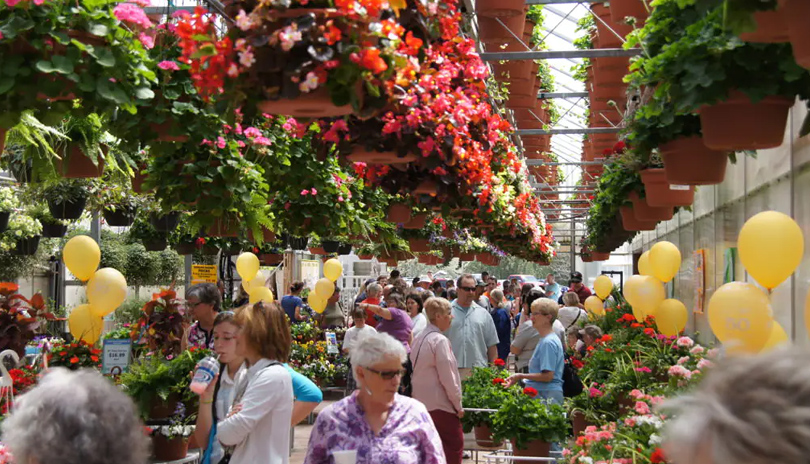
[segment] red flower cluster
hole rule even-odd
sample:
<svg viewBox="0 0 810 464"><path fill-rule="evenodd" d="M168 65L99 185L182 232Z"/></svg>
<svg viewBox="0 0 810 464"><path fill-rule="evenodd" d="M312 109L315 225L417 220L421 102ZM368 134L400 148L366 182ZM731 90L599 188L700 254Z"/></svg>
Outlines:
<svg viewBox="0 0 810 464"><path fill-rule="evenodd" d="M191 77L198 91L203 98L208 99L222 92L227 74L238 74L238 68L228 69L235 65L234 60L235 52L233 43L229 37L219 38L216 27L216 16L210 14L203 8L198 6L192 15L185 12L178 13L184 18L177 23L175 32L179 38L178 44L182 50L182 55L178 61L190 65Z"/></svg>
<svg viewBox="0 0 810 464"><path fill-rule="evenodd" d="M501 378L496 378L492 380L493 385L502 385L506 383L505 379Z"/></svg>
<svg viewBox="0 0 810 464"><path fill-rule="evenodd" d="M667 462L662 449L660 448L656 448L656 450L651 454L650 458L650 462L654 464L666 463Z"/></svg>
<svg viewBox="0 0 810 464"><path fill-rule="evenodd" d="M494 366L498 367L502 367L505 366L505 362L503 359L497 358L497 359L493 361Z"/></svg>
<svg viewBox="0 0 810 464"><path fill-rule="evenodd" d="M531 387L526 387L523 389L523 393L531 397L536 397L538 393L539 392L535 389Z"/></svg>
<svg viewBox="0 0 810 464"><path fill-rule="evenodd" d="M574 358L571 360L571 364L574 368L578 369L581 369L585 365L581 360Z"/></svg>

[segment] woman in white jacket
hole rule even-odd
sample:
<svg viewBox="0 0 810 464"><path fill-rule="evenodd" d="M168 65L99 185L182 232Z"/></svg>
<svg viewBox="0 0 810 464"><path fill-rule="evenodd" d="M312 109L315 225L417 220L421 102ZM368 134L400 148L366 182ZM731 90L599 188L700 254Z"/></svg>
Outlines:
<svg viewBox="0 0 810 464"><path fill-rule="evenodd" d="M239 327L236 350L238 355L245 358L248 368L240 370L235 381L235 394L233 404L226 418L217 418L217 438L225 450L226 456L231 454L230 464L252 464L256 463L287 464L289 457L290 426L293 406L293 393L291 377L282 364L287 361L291 345L290 328L286 315L276 304L258 303L241 309L236 315L235 322ZM213 386L209 388L200 401L213 401Z"/></svg>

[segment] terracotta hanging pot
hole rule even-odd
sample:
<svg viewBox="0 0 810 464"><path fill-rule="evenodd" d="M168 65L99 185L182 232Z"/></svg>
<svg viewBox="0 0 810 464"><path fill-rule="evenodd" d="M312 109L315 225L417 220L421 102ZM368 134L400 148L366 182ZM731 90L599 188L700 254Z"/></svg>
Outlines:
<svg viewBox="0 0 810 464"><path fill-rule="evenodd" d="M766 97L755 104L750 98L738 91L731 91L727 100L715 104L704 106L699 110L703 140L706 146L712 149L733 151L754 150L778 147L783 143L789 112L795 101L793 98L777 96Z"/></svg>
<svg viewBox="0 0 810 464"><path fill-rule="evenodd" d="M415 154L409 153L402 157L398 156L397 152L392 151L380 152L382 151L368 150L361 146L355 146L351 154L347 155L347 159L352 162L363 162L369 164L381 164L385 165L415 162L418 158Z"/></svg>
<svg viewBox="0 0 810 464"><path fill-rule="evenodd" d="M621 48L623 44L623 39L633 30L632 26L625 24L612 24L612 19L610 9L603 4L591 4L591 9L596 16L599 16L595 20L597 31L599 48Z"/></svg>
<svg viewBox="0 0 810 464"><path fill-rule="evenodd" d="M806 69L810 69L810 26L810 3L806 0L785 0L783 8L785 13L784 17L787 23L790 41L792 45L793 53L795 59L798 64Z"/></svg>
<svg viewBox="0 0 810 464"><path fill-rule="evenodd" d="M594 251L592 251L591 254L591 258L593 262L605 261L609 259L610 257L610 253L602 253Z"/></svg>
<svg viewBox="0 0 810 464"><path fill-rule="evenodd" d="M474 253L463 252L459 254L459 260L464 261L474 261L475 259L475 253Z"/></svg>
<svg viewBox="0 0 810 464"><path fill-rule="evenodd" d="M305 93L294 99L287 99L283 98L276 100L267 100L257 103L257 107L260 112L275 115L287 115L299 118L321 118L345 116L353 113L353 109L351 104L340 106L334 104L326 87L322 87L310 93Z"/></svg>
<svg viewBox="0 0 810 464"><path fill-rule="evenodd" d="M397 223L407 223L411 218L411 213L412 209L409 205L402 203L394 203L389 206L388 211L387 218L388 222Z"/></svg>
<svg viewBox="0 0 810 464"><path fill-rule="evenodd" d="M508 17L503 17L499 18L483 16L478 16L479 40L484 43L502 44L507 42L514 41L516 37L522 37L526 24L525 14L521 14ZM499 19L504 24L499 23Z"/></svg>
<svg viewBox="0 0 810 464"><path fill-rule="evenodd" d="M234 218L226 218L218 217L207 231L207 235L211 237L237 237L240 231L239 225L239 221Z"/></svg>
<svg viewBox="0 0 810 464"><path fill-rule="evenodd" d="M276 234L272 231L266 228L262 228L262 243L271 243L276 241ZM256 243L256 239L252 230L248 230L248 238L251 243Z"/></svg>
<svg viewBox="0 0 810 464"><path fill-rule="evenodd" d="M411 252L420 253L424 253L430 251L429 239L411 238L408 241Z"/></svg>
<svg viewBox="0 0 810 464"><path fill-rule="evenodd" d="M437 181L430 179L426 179L419 184L414 190L414 194L423 194L435 196L437 194L438 186Z"/></svg>
<svg viewBox="0 0 810 464"><path fill-rule="evenodd" d="M475 3L476 12L478 16L495 17L509 17L519 15L523 13L525 5L525 0L477 0Z"/></svg>
<svg viewBox="0 0 810 464"><path fill-rule="evenodd" d="M721 183L724 178L728 161L728 156L726 152L707 148L700 136L683 137L659 146L659 151L663 158L667 179L670 184L693 185L712 185Z"/></svg>
<svg viewBox="0 0 810 464"><path fill-rule="evenodd" d="M327 254L323 247L309 247L308 250L310 254L317 255L325 255Z"/></svg>
<svg viewBox="0 0 810 464"><path fill-rule="evenodd" d="M760 43L784 43L790 41L790 36L784 8L777 8L777 10L771 11L758 11L753 14L753 18L756 23L756 30L739 34L740 39L747 42Z"/></svg>
<svg viewBox="0 0 810 464"><path fill-rule="evenodd" d="M147 192L143 185L147 177L147 175L143 173L147 168L146 164L142 164L134 169L134 175L131 181L133 192L141 194Z"/></svg>
<svg viewBox="0 0 810 464"><path fill-rule="evenodd" d="M649 231L654 230L657 225L657 221L639 221L634 214L632 206L622 206L620 209L622 223L622 227L627 231Z"/></svg>
<svg viewBox="0 0 810 464"><path fill-rule="evenodd" d="M672 219L674 212L673 207L652 207L648 205L646 199L640 198L637 192L631 192L628 198L633 203L633 210L636 220L644 222L657 221L655 222L666 221Z"/></svg>
<svg viewBox="0 0 810 464"><path fill-rule="evenodd" d="M636 25L637 27L641 28L649 15L649 11L645 5L644 0L610 0L610 8L611 18L614 24L619 25L627 25L626 17L632 17L637 20Z"/></svg>
<svg viewBox="0 0 810 464"><path fill-rule="evenodd" d="M640 171L641 179L644 184L647 204L653 207L680 207L690 206L694 201L694 186L670 185L666 178L666 174L664 168L653 168Z"/></svg>
<svg viewBox="0 0 810 464"><path fill-rule="evenodd" d="M176 125L168 120L166 124L158 124L154 123L150 125L151 128L157 135L156 141L166 142L183 143L189 140L189 135L171 135L172 130Z"/></svg>
<svg viewBox="0 0 810 464"><path fill-rule="evenodd" d="M105 161L103 156L98 155L97 159L97 163L94 164L92 160L86 156L78 144L70 144L63 155L63 159L59 159L55 160L55 167L58 174L65 178L94 178L101 177L104 170ZM107 149L103 149L105 154Z"/></svg>
<svg viewBox="0 0 810 464"><path fill-rule="evenodd" d="M412 216L410 220L402 225L404 229L416 230L421 229L426 225L427 217L427 213L420 213Z"/></svg>

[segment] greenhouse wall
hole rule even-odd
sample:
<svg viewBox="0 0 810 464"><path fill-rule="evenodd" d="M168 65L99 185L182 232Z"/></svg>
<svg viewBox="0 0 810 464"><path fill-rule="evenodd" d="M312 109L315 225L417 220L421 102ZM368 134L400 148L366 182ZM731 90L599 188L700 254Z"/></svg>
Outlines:
<svg viewBox="0 0 810 464"><path fill-rule="evenodd" d="M797 345L810 346L805 320L805 303L810 287L810 186L810 137L798 137L807 110L803 103L798 103L791 113L783 144L779 148L758 151L755 158L738 153L737 164L729 164L725 180L722 184L697 188L692 211L681 210L670 221L659 224L656 230L638 234L631 243L635 260L659 240L668 240L679 247L683 260L680 272L667 287L668 295L682 301L690 311L688 331L697 332L702 342L713 342L715 338L710 329L706 315L709 300L716 289L728 281L745 281L755 283L742 266L736 251L738 233L747 219L762 211L775 210L792 216L800 225L805 235L805 249L802 263L794 275L773 291L771 299L774 316ZM701 288L697 265L702 259L704 266L704 280ZM698 296L702 288L703 299Z"/></svg>

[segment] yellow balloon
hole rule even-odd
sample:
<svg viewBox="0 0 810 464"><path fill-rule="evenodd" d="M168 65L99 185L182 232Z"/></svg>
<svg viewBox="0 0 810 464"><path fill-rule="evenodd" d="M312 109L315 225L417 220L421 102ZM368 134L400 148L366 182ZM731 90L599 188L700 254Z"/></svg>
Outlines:
<svg viewBox="0 0 810 464"><path fill-rule="evenodd" d="M667 241L663 241L655 244L649 251L649 260L651 275L664 283L669 282L677 274L681 264L681 253L675 245Z"/></svg>
<svg viewBox="0 0 810 464"><path fill-rule="evenodd" d="M88 304L83 304L74 308L69 315L68 319L70 331L75 339L80 339L90 344L93 344L100 338L104 323L102 317L94 314L92 305Z"/></svg>
<svg viewBox="0 0 810 464"><path fill-rule="evenodd" d="M320 314L324 311L327 304L327 300L321 297L316 293L309 293L308 300L308 304L316 313Z"/></svg>
<svg viewBox="0 0 810 464"><path fill-rule="evenodd" d="M86 281L90 279L100 264L101 253L98 245L95 240L86 235L77 235L69 240L65 245L63 249L63 260L69 271L77 278L82 281Z"/></svg>
<svg viewBox="0 0 810 464"><path fill-rule="evenodd" d="M624 293L625 298L632 307L634 315L639 322L643 321L646 317L655 315L655 311L665 298L665 293L663 285L660 281L653 277L647 276L632 276L625 285Z"/></svg>
<svg viewBox="0 0 810 464"><path fill-rule="evenodd" d="M265 288L266 282L266 278L263 272L258 272L255 277L251 280L247 281L243 281L243 286L248 294L251 295L253 291L258 289Z"/></svg>
<svg viewBox="0 0 810 464"><path fill-rule="evenodd" d="M120 272L112 268L104 268L97 271L89 281L87 285L86 294L89 302L93 307L93 311L95 315L102 317L114 311L125 301L127 294L127 285L126 280Z"/></svg>
<svg viewBox="0 0 810 464"><path fill-rule="evenodd" d="M612 280L608 276L604 275L601 275L595 279L594 284L594 288L599 299L603 300L607 299L610 295L613 289L614 285Z"/></svg>
<svg viewBox="0 0 810 464"><path fill-rule="evenodd" d="M260 268L260 263L258 258L254 253L246 252L240 254L236 262L236 266L237 272L243 281L250 281L256 276Z"/></svg>
<svg viewBox="0 0 810 464"><path fill-rule="evenodd" d="M274 296L272 292L269 288L265 287L254 287L252 292L249 295L249 303L254 304L262 301L270 303L274 301Z"/></svg>
<svg viewBox="0 0 810 464"><path fill-rule="evenodd" d="M343 267L339 260L334 258L331 258L324 263L323 273L326 278L333 282L337 281L343 272Z"/></svg>
<svg viewBox="0 0 810 464"><path fill-rule="evenodd" d="M645 276L652 276L652 273L649 261L649 257L650 251L648 250L643 253L640 257L638 263L638 271L640 275Z"/></svg>
<svg viewBox="0 0 810 464"><path fill-rule="evenodd" d="M662 302L655 312L655 319L657 327L660 333L669 336L675 336L679 334L685 329L688 319L688 311L684 304L678 300L674 299L667 299Z"/></svg>
<svg viewBox="0 0 810 464"><path fill-rule="evenodd" d="M782 326L778 322L774 321L769 338L765 345L762 349L762 352L770 351L782 345L789 343L790 341L789 337Z"/></svg>
<svg viewBox="0 0 810 464"><path fill-rule="evenodd" d="M330 280L326 278L321 278L316 282L314 291L317 295L325 300L327 300L331 297L334 292L335 288L335 284Z"/></svg>
<svg viewBox="0 0 810 464"><path fill-rule="evenodd" d="M798 224L789 216L775 211L767 211L755 215L745 223L740 232L738 240L738 247L740 259L743 265L752 277L765 288L772 290L789 277L796 269L801 262L804 252L804 240L802 231Z"/></svg>
<svg viewBox="0 0 810 464"><path fill-rule="evenodd" d="M603 316L605 313L603 302L599 297L592 295L587 298L584 303L585 309L590 312L598 316Z"/></svg>
<svg viewBox="0 0 810 464"><path fill-rule="evenodd" d="M710 300L708 307L708 315L710 327L720 341L737 352L756 353L763 349L771 335L773 325L772 312L767 295L753 284L741 282L730 282L717 289Z"/></svg>

